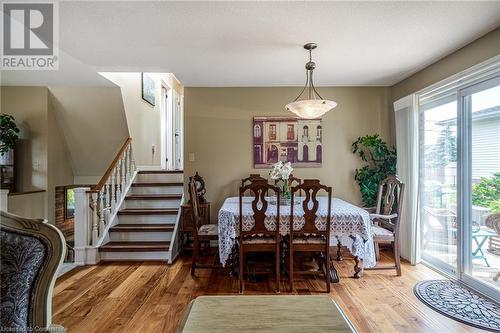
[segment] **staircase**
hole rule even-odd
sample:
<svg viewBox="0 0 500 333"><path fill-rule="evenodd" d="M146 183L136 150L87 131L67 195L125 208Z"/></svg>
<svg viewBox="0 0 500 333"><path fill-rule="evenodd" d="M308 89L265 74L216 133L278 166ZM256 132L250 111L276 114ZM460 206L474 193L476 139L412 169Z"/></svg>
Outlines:
<svg viewBox="0 0 500 333"><path fill-rule="evenodd" d="M174 258L176 250L174 239L180 208L183 196L183 171L139 171L117 213L117 223L109 227L109 241L99 247L100 259L106 261L155 260L167 261L171 263Z"/></svg>

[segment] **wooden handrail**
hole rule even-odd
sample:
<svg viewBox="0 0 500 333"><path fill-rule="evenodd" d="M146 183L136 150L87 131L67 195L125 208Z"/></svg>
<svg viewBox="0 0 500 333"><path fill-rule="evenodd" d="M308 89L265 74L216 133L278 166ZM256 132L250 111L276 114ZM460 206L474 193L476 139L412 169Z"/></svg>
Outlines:
<svg viewBox="0 0 500 333"><path fill-rule="evenodd" d="M115 167L122 156L126 148L131 144L132 138L128 137L125 141L121 148L108 168L100 180L97 185L94 186L91 190L86 192L98 192L103 188L112 172Z"/></svg>

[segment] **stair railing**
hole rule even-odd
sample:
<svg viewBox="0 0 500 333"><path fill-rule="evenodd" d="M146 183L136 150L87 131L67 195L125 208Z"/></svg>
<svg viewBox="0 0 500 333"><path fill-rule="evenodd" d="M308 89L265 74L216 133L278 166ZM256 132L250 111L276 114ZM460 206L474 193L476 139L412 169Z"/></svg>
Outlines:
<svg viewBox="0 0 500 333"><path fill-rule="evenodd" d="M94 186L90 188L75 188L75 261L84 264L92 264L98 261L97 247L101 244L106 235L110 225L117 214L119 208L124 199L136 173L136 167L131 145L132 139L127 138L114 159L98 183Z"/></svg>

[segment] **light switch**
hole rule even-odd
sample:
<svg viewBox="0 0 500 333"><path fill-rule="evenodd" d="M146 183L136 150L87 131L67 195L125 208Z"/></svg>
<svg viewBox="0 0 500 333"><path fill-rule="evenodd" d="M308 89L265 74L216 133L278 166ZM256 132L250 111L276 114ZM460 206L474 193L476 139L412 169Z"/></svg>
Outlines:
<svg viewBox="0 0 500 333"><path fill-rule="evenodd" d="M189 162L194 162L195 160L195 154L193 153L189 153L188 156Z"/></svg>

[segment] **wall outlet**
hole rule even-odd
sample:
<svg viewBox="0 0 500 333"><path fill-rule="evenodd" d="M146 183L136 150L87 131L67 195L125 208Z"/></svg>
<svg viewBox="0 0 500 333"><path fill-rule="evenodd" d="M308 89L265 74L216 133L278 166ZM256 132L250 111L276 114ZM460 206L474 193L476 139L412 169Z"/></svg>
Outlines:
<svg viewBox="0 0 500 333"><path fill-rule="evenodd" d="M195 160L195 154L193 153L189 153L188 156L189 162L194 162Z"/></svg>

